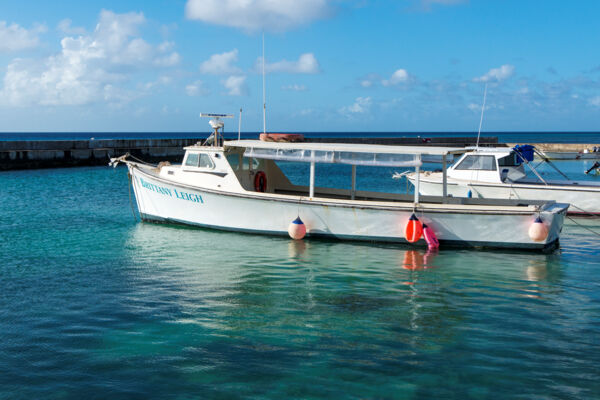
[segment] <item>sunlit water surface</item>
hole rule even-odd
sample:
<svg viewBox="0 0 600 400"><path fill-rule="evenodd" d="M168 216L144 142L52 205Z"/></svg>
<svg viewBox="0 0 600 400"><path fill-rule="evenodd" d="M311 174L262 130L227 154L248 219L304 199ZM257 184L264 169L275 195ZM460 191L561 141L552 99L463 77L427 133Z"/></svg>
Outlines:
<svg viewBox="0 0 600 400"><path fill-rule="evenodd" d="M600 231L600 223L586 219L583 227L567 222L559 250L552 254L443 249L436 255L407 247L309 240L297 242L287 239L135 222L129 205L126 170L100 167L0 173L0 399L152 398L317 398L496 399L500 398L581 399L600 398L600 239L588 230ZM359 188L377 189L388 184L404 191L404 183L391 180L391 169L376 175L368 168L359 173ZM322 185L336 180L349 186L349 177L335 174L319 178ZM582 175L584 163L562 163L574 175ZM295 180L306 179L305 172L292 174Z"/></svg>

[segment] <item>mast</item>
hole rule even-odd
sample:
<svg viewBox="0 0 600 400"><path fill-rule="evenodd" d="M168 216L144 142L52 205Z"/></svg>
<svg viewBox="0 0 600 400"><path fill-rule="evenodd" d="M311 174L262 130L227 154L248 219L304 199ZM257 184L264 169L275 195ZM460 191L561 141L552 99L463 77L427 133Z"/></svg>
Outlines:
<svg viewBox="0 0 600 400"><path fill-rule="evenodd" d="M265 75L265 47L264 32L263 30L262 39L262 60L263 90L263 133L266 133L266 96Z"/></svg>
<svg viewBox="0 0 600 400"><path fill-rule="evenodd" d="M242 108L240 108L239 117L238 134L238 140L242 139L241 138L241 132L242 114Z"/></svg>
<svg viewBox="0 0 600 400"><path fill-rule="evenodd" d="M480 136L483 118L486 100L487 88L487 83L485 84L484 95L483 103L482 107L480 121L477 139L476 146L476 150L478 150Z"/></svg>

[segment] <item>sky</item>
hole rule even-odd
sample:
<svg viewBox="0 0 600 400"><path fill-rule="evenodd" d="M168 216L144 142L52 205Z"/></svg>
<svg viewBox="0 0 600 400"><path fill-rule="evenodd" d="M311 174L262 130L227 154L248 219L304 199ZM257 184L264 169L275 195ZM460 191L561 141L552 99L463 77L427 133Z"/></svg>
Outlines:
<svg viewBox="0 0 600 400"><path fill-rule="evenodd" d="M226 121L226 130L237 131L241 108L243 131L263 131L262 37L264 33L265 49L266 126L269 132L448 132L477 131L486 87L487 91L482 131L600 131L600 2L593 0L326 0L65 0L56 2L31 0L0 2L0 132L208 132L208 121L199 118L199 112L235 114L235 119Z"/></svg>

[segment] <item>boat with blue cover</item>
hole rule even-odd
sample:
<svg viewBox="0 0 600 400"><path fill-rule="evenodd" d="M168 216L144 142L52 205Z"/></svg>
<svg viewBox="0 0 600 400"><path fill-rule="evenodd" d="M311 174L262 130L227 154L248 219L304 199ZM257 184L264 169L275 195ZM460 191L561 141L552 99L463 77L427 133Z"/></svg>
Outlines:
<svg viewBox="0 0 600 400"><path fill-rule="evenodd" d="M600 182L585 180L571 180L559 170L534 147L530 145L521 145L513 147L484 147L468 149L447 171L423 172L419 174L419 192L424 195L437 195L446 194L455 197L467 197L487 199L546 200L554 200L561 203L570 203L569 214L582 216L600 214ZM535 156L540 157L559 173L564 179L545 179L532 163ZM417 174L407 174L408 179L415 185L417 180Z"/></svg>

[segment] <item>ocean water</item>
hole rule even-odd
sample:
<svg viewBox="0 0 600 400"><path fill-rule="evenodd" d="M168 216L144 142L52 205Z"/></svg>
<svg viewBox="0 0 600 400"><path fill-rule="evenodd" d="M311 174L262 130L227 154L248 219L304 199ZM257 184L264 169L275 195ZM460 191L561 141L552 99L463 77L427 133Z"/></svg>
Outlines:
<svg viewBox="0 0 600 400"><path fill-rule="evenodd" d="M132 214L125 168L92 167L86 168L0 172L0 399L138 399L165 398L280 399L284 398L473 399L600 399L600 244L598 220L583 220L565 225L560 249L551 254L468 250L442 250L433 255L410 247L314 240L296 242L285 238L223 232L138 222ZM404 190L404 183L390 180L392 170L359 169L359 188ZM349 177L336 171L332 174L318 174L318 183L349 185ZM560 164L570 174L582 176L587 163L565 162ZM303 171L292 176L296 180L307 179Z"/></svg>

